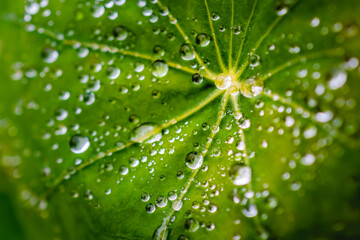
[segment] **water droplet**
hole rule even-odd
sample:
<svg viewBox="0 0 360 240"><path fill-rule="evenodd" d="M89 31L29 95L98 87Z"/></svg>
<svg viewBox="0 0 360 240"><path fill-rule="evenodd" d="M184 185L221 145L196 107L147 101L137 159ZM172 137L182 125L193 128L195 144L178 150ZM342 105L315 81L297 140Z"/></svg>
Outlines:
<svg viewBox="0 0 360 240"><path fill-rule="evenodd" d="M334 114L330 111L326 111L324 112L320 112L316 113L315 117L316 121L323 123L329 122L329 121L333 119Z"/></svg>
<svg viewBox="0 0 360 240"><path fill-rule="evenodd" d="M230 169L230 179L232 180L233 184L239 186L249 184L251 180L251 170L249 166L244 166L237 163L235 164L233 164Z"/></svg>
<svg viewBox="0 0 360 240"><path fill-rule="evenodd" d="M151 203L150 203L146 205L145 208L146 212L149 213L154 213L156 209L155 205Z"/></svg>
<svg viewBox="0 0 360 240"><path fill-rule="evenodd" d="M141 196L141 200L144 202L146 202L150 200L150 195L147 193L143 193Z"/></svg>
<svg viewBox="0 0 360 240"><path fill-rule="evenodd" d="M250 98L254 97L262 93L264 87L264 83L262 79L258 77L256 77L247 79L246 80L241 82L240 87L241 92L245 97Z"/></svg>
<svg viewBox="0 0 360 240"><path fill-rule="evenodd" d="M162 208L166 206L168 202L167 198L163 196L159 196L157 197L155 203L156 201L156 206L160 208Z"/></svg>
<svg viewBox="0 0 360 240"><path fill-rule="evenodd" d="M242 211L245 216L249 218L251 218L257 216L258 212L258 211L255 205L251 203L250 203L248 207L243 209Z"/></svg>
<svg viewBox="0 0 360 240"><path fill-rule="evenodd" d="M70 147L72 152L78 154L85 152L90 146L90 142L88 138L88 137L80 135L81 134L77 134L73 136L72 137L70 141Z"/></svg>
<svg viewBox="0 0 360 240"><path fill-rule="evenodd" d="M260 62L260 56L256 54L251 54L249 57L249 63L250 67L254 68L255 67L259 66Z"/></svg>
<svg viewBox="0 0 360 240"><path fill-rule="evenodd" d="M153 52L158 58L159 56L159 58L164 56L165 54L165 49L162 47L158 45L156 45L155 47L154 45Z"/></svg>
<svg viewBox="0 0 360 240"><path fill-rule="evenodd" d="M126 39L128 35L128 31L125 27L121 26L116 26L113 30L113 34L116 39L120 41L122 41Z"/></svg>
<svg viewBox="0 0 360 240"><path fill-rule="evenodd" d="M203 162L203 158L202 154L201 154L197 152L193 151L193 152L188 153L185 159L186 165L191 169L196 169L200 168Z"/></svg>
<svg viewBox="0 0 360 240"><path fill-rule="evenodd" d="M185 229L190 232L194 232L198 230L199 226L199 222L196 220L192 218L190 218L186 220L185 223Z"/></svg>
<svg viewBox="0 0 360 240"><path fill-rule="evenodd" d="M242 117L239 121L239 127L243 129L246 129L250 127L251 123L249 119L243 117L243 119Z"/></svg>
<svg viewBox="0 0 360 240"><path fill-rule="evenodd" d="M153 64L153 69L152 74L156 77L164 77L167 73L169 69L169 68L167 64L164 60L156 60Z"/></svg>
<svg viewBox="0 0 360 240"><path fill-rule="evenodd" d="M310 153L307 154L303 157L301 159L301 163L306 166L308 166L312 165L315 161L316 159L314 155Z"/></svg>
<svg viewBox="0 0 360 240"><path fill-rule="evenodd" d="M175 211L180 211L182 207L183 203L181 200L176 200L178 201L174 201L172 205L172 207L174 210Z"/></svg>
<svg viewBox="0 0 360 240"><path fill-rule="evenodd" d="M203 80L203 76L201 74L197 73L196 73L192 75L192 82L196 84L201 84Z"/></svg>
<svg viewBox="0 0 360 240"><path fill-rule="evenodd" d="M123 175L127 175L129 171L129 168L125 166L120 166L119 171L120 174Z"/></svg>
<svg viewBox="0 0 360 240"><path fill-rule="evenodd" d="M197 35L196 39L196 43L202 47L205 47L209 45L210 41L210 36L208 34L204 33L201 33Z"/></svg>
<svg viewBox="0 0 360 240"><path fill-rule="evenodd" d="M195 58L195 54L192 48L189 44L183 44L182 46L181 44L180 51L180 55L182 59L187 61L189 60L193 60Z"/></svg>
<svg viewBox="0 0 360 240"><path fill-rule="evenodd" d="M157 128L157 125L149 123L145 123L141 125L133 130L130 139L132 141L141 143L145 140L147 140L146 143L152 143L158 141L162 138L162 133L160 132L155 134L154 130Z"/></svg>
<svg viewBox="0 0 360 240"><path fill-rule="evenodd" d="M93 17L98 18L102 16L105 12L105 7L101 5L93 5L91 10Z"/></svg>
<svg viewBox="0 0 360 240"><path fill-rule="evenodd" d="M328 83L329 87L334 90L341 88L345 83L347 79L347 73L344 71L338 71L334 73Z"/></svg>
<svg viewBox="0 0 360 240"><path fill-rule="evenodd" d="M288 11L288 6L283 4L280 4L278 7L277 5L276 12L278 16L282 16L286 14Z"/></svg>
<svg viewBox="0 0 360 240"><path fill-rule="evenodd" d="M225 73L222 73L218 75L217 76L215 80L215 84L218 89L226 89L230 87L232 82L232 79L230 75Z"/></svg>
<svg viewBox="0 0 360 240"><path fill-rule="evenodd" d="M213 12L212 14L211 12L211 18L213 21L217 21L220 17L221 16L217 13Z"/></svg>
<svg viewBox="0 0 360 240"><path fill-rule="evenodd" d="M41 54L41 56L44 60L44 62L48 63L52 63L56 61L58 58L59 54L57 50L47 47L45 48L44 48Z"/></svg>
<svg viewBox="0 0 360 240"><path fill-rule="evenodd" d="M109 79L113 80L119 77L121 72L120 69L112 67L109 67L107 71L107 75Z"/></svg>

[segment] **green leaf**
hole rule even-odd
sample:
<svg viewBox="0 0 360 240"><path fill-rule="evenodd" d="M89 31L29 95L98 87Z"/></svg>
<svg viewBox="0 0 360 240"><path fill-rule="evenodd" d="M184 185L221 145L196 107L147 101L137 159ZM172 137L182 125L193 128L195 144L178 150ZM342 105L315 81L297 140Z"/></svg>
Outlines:
<svg viewBox="0 0 360 240"><path fill-rule="evenodd" d="M26 1L13 0L2 3L0 29L0 97L0 168L2 201L0 222L10 227L0 233L1 239L326 239L358 239L360 235L359 179L360 173L360 106L360 71L359 2L354 0L236 0L216 1L130 0L86 1L82 0Z"/></svg>

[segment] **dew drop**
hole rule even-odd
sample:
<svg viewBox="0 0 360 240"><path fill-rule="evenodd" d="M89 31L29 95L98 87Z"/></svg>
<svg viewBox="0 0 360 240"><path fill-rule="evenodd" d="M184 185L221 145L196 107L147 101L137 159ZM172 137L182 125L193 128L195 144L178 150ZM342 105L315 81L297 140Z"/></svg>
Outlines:
<svg viewBox="0 0 360 240"><path fill-rule="evenodd" d="M145 123L141 125L133 130L130 137L130 140L136 142L140 143L146 140L146 143L151 143L159 141L162 137L162 133L160 132L154 135L152 134L153 132L157 127L157 125L149 123Z"/></svg>
<svg viewBox="0 0 360 240"><path fill-rule="evenodd" d="M286 14L287 14L288 10L288 6L287 6L283 4L279 5L276 9L276 13L278 16L282 16Z"/></svg>
<svg viewBox="0 0 360 240"><path fill-rule="evenodd" d="M113 80L119 77L121 72L120 69L112 67L109 67L107 71L107 77L112 80Z"/></svg>
<svg viewBox="0 0 360 240"><path fill-rule="evenodd" d="M231 76L225 73L222 73L218 75L217 76L215 80L215 84L218 89L226 89L230 87L231 85L232 80Z"/></svg>
<svg viewBox="0 0 360 240"><path fill-rule="evenodd" d="M203 162L203 158L202 154L201 154L197 152L193 151L193 152L188 153L185 159L186 165L191 169L196 169L200 168Z"/></svg>
<svg viewBox="0 0 360 240"><path fill-rule="evenodd" d="M156 201L156 206L160 208L162 208L166 206L168 202L167 198L163 196L159 196L157 197L155 203Z"/></svg>
<svg viewBox="0 0 360 240"><path fill-rule="evenodd" d="M169 69L169 68L167 64L164 60L156 60L153 64L153 69L152 74L156 77L164 77L167 73Z"/></svg>
<svg viewBox="0 0 360 240"><path fill-rule="evenodd" d="M242 211L245 216L249 218L251 218L257 216L258 212L258 211L255 205L251 203L250 203L248 207L243 209Z"/></svg>
<svg viewBox="0 0 360 240"><path fill-rule="evenodd" d="M90 146L90 142L88 138L88 137L80 135L81 134L77 134L73 136L72 135L70 142L70 147L72 152L78 154L85 152Z"/></svg>
<svg viewBox="0 0 360 240"><path fill-rule="evenodd" d="M251 170L249 166L244 166L237 163L235 164L233 164L230 169L230 178L234 185L240 186L243 185L249 184L251 180Z"/></svg>
<svg viewBox="0 0 360 240"><path fill-rule="evenodd" d="M205 47L209 45L210 41L210 36L208 34L204 33L201 33L197 35L196 39L196 43L202 47Z"/></svg>
<svg viewBox="0 0 360 240"><path fill-rule="evenodd" d="M259 66L260 62L260 56L256 54L251 54L249 57L249 63L250 67L254 68L255 67Z"/></svg>
<svg viewBox="0 0 360 240"><path fill-rule="evenodd" d="M196 73L192 75L192 82L196 84L201 84L203 81L203 76L201 74L197 73Z"/></svg>
<svg viewBox="0 0 360 240"><path fill-rule="evenodd" d="M91 10L93 17L98 18L102 16L105 12L105 7L101 5L93 5Z"/></svg>
<svg viewBox="0 0 360 240"><path fill-rule="evenodd" d="M192 218L190 218L186 220L185 223L185 230L189 231L190 232L194 232L198 230L199 228L199 222L196 220Z"/></svg>
<svg viewBox="0 0 360 240"><path fill-rule="evenodd" d="M128 35L128 31L125 27L121 26L116 26L113 30L113 34L116 39L120 41L122 41L126 39Z"/></svg>
<svg viewBox="0 0 360 240"><path fill-rule="evenodd" d="M255 78L251 78L244 80L246 81L241 82L240 87L241 92L245 97L250 98L257 96L261 93L262 93L264 87L264 83L263 80L258 77L253 77Z"/></svg>
<svg viewBox="0 0 360 240"><path fill-rule="evenodd" d="M155 205L151 203L150 203L146 205L145 208L146 212L149 213L154 213L156 209Z"/></svg>
<svg viewBox="0 0 360 240"><path fill-rule="evenodd" d="M301 163L306 166L308 166L312 165L315 161L316 159L314 155L310 153L306 154L302 159L301 157Z"/></svg>
<svg viewBox="0 0 360 240"><path fill-rule="evenodd" d="M44 48L41 54L42 59L43 57L44 62L48 63L52 63L56 61L58 58L59 54L57 50L50 48L46 47L48 48Z"/></svg>
<svg viewBox="0 0 360 240"><path fill-rule="evenodd" d="M182 46L181 44L180 51L180 55L182 59L187 61L192 60L195 58L195 54L192 48L189 44L183 44Z"/></svg>

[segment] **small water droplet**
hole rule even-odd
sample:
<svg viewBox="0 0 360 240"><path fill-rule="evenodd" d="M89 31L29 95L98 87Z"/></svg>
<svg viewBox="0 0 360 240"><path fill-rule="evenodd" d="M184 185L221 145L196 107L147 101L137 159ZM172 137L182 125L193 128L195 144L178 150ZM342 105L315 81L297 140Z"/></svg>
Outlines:
<svg viewBox="0 0 360 240"><path fill-rule="evenodd" d="M203 80L203 76L201 74L197 73L196 73L192 75L192 82L196 84L201 84Z"/></svg>
<svg viewBox="0 0 360 240"><path fill-rule="evenodd" d="M56 61L57 60L59 55L58 51L52 48L47 47L45 48L44 48L41 54L42 59L43 57L44 62L48 63L52 63Z"/></svg>
<svg viewBox="0 0 360 240"><path fill-rule="evenodd" d="M121 72L120 69L112 67L109 67L107 71L107 75L109 79L113 80L119 77Z"/></svg>
<svg viewBox="0 0 360 240"><path fill-rule="evenodd" d="M126 39L128 35L128 31L125 27L121 26L116 26L113 30L113 34L116 39L120 41L122 41Z"/></svg>
<svg viewBox="0 0 360 240"><path fill-rule="evenodd" d="M70 147L72 152L78 154L85 152L90 146L90 142L88 138L88 137L80 135L81 134L77 134L73 136L72 137L70 141Z"/></svg>
<svg viewBox="0 0 360 240"><path fill-rule="evenodd" d="M204 33L201 33L197 35L196 39L196 43L202 47L205 47L209 45L210 41L210 36L208 34Z"/></svg>

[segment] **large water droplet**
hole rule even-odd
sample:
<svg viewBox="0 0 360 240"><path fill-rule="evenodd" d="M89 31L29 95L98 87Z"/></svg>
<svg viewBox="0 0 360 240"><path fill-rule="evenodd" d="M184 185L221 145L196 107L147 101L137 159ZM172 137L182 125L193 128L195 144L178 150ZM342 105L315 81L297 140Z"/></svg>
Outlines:
<svg viewBox="0 0 360 240"><path fill-rule="evenodd" d="M249 184L251 180L251 170L249 166L243 166L237 163L235 164L233 164L230 169L230 178L235 185L239 186Z"/></svg>
<svg viewBox="0 0 360 240"><path fill-rule="evenodd" d="M226 89L230 87L231 85L232 80L231 76L225 73L222 73L218 75L215 80L215 84L218 89Z"/></svg>
<svg viewBox="0 0 360 240"><path fill-rule="evenodd" d="M180 54L182 59L185 60L193 60L195 58L195 54L192 48L189 44L183 44L182 46L181 44L180 50Z"/></svg>
<svg viewBox="0 0 360 240"><path fill-rule="evenodd" d="M250 98L254 97L258 95L262 92L264 87L264 83L263 80L257 77L253 77L255 78L251 78L244 80L246 81L241 82L240 87L241 92L245 97Z"/></svg>
<svg viewBox="0 0 360 240"><path fill-rule="evenodd" d="M153 69L152 74L156 77L164 77L167 73L169 69L167 63L163 60L156 60L153 64Z"/></svg>
<svg viewBox="0 0 360 240"><path fill-rule="evenodd" d="M202 154L199 153L194 151L189 153L188 153L185 159L186 165L191 169L199 169L203 162L203 158Z"/></svg>
<svg viewBox="0 0 360 240"><path fill-rule="evenodd" d="M157 129L157 125L150 123L145 123L141 125L133 130L130 139L132 141L141 143L145 140L147 140L146 143L152 143L158 141L162 138L162 134L163 133L159 132L155 134L154 131L156 127Z"/></svg>
<svg viewBox="0 0 360 240"><path fill-rule="evenodd" d="M85 152L89 147L90 146L90 142L88 138L88 137L80 135L81 134L77 134L73 136L72 137L70 141L70 147L72 152L78 154Z"/></svg>

